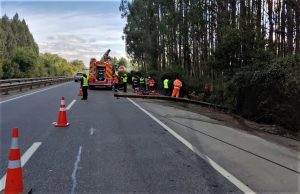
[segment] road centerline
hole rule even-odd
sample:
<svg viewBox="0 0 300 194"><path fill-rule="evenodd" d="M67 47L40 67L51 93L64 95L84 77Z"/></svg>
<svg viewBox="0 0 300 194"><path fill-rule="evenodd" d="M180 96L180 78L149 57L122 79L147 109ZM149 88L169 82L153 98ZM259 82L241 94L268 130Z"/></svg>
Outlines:
<svg viewBox="0 0 300 194"><path fill-rule="evenodd" d="M243 192L246 193L250 193L254 194L256 193L245 184L243 183L230 173L206 155L202 153L189 142L178 134L173 130L157 118L150 113L135 102L129 98L127 98L130 102L142 111L156 122L170 133L182 143L204 160L212 167L224 177L237 187Z"/></svg>
<svg viewBox="0 0 300 194"><path fill-rule="evenodd" d="M34 143L33 143L31 147L22 155L21 160L21 167L23 167L29 160L39 147L42 143L43 142L36 142ZM0 192L5 188L6 176L6 174L1 178L0 183Z"/></svg>
<svg viewBox="0 0 300 194"><path fill-rule="evenodd" d="M93 135L96 130L97 129L91 128L90 131L90 135Z"/></svg>
<svg viewBox="0 0 300 194"><path fill-rule="evenodd" d="M76 101L75 99L66 107L66 110L72 109L70 108L73 106Z"/></svg>
<svg viewBox="0 0 300 194"><path fill-rule="evenodd" d="M81 157L82 150L82 146L80 146L78 152L75 163L74 164L74 169L72 173L72 183L73 181L72 187L71 194L74 194L75 192L75 191L77 184L76 174L78 169L78 167Z"/></svg>

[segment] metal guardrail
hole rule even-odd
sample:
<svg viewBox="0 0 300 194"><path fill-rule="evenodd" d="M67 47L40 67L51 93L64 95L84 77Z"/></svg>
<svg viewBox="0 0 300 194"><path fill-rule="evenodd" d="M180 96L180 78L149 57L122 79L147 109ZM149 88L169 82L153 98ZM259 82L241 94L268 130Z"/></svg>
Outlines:
<svg viewBox="0 0 300 194"><path fill-rule="evenodd" d="M61 77L57 77L53 78L46 77L48 78L35 78L17 79L11 79L14 81L9 82L6 80L8 82L0 82L0 93L6 95L10 94L9 93L9 91L14 91L19 90L20 92L24 89L33 89L34 87L38 87L56 84L59 83L61 83L73 80L73 78ZM0 80L3 81L5 80Z"/></svg>
<svg viewBox="0 0 300 194"><path fill-rule="evenodd" d="M30 82L34 81L47 80L55 78L53 77L40 77L36 78L25 78L9 79L4 79L0 80L0 85L5 84L11 84L17 82L21 83L22 82ZM54 77L57 78L67 78L63 76L57 76L59 77Z"/></svg>
<svg viewBox="0 0 300 194"><path fill-rule="evenodd" d="M202 105L200 106L215 108L224 111L229 111L230 109L226 107L221 105L213 104L201 101L192 100L184 98L177 98L168 96L154 95L140 95L119 93L115 93L114 96L117 97L121 97L136 98L151 99L168 100L168 101L183 102L188 103Z"/></svg>

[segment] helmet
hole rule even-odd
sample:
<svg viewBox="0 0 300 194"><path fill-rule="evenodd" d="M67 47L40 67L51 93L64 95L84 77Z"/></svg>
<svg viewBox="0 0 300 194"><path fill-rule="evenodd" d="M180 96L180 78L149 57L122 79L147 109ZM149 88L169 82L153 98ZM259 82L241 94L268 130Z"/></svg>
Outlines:
<svg viewBox="0 0 300 194"><path fill-rule="evenodd" d="M127 76L125 73L124 76Z"/></svg>

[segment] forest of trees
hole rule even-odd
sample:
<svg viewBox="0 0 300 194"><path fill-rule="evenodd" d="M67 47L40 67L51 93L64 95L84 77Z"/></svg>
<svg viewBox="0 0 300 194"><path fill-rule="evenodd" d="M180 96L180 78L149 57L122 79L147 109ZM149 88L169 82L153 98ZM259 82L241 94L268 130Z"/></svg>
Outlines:
<svg viewBox="0 0 300 194"><path fill-rule="evenodd" d="M300 55L300 0L131 0L122 0L120 6L121 16L127 19L127 23L124 29L124 37L126 41L126 50L131 59L138 63L142 71L153 74L159 79L165 76L171 77L177 74L180 75L186 90L191 91L202 92L205 84L209 83L213 85L215 91L205 98L206 101L226 105L244 117L263 122L275 123L296 131L300 131Z"/></svg>
<svg viewBox="0 0 300 194"><path fill-rule="evenodd" d="M0 79L15 78L39 77L58 76L72 76L75 72L84 70L84 65L82 61L76 60L69 62L63 58L57 55L48 53L39 54L39 49L24 19L21 21L17 13L11 20L5 14L0 20Z"/></svg>

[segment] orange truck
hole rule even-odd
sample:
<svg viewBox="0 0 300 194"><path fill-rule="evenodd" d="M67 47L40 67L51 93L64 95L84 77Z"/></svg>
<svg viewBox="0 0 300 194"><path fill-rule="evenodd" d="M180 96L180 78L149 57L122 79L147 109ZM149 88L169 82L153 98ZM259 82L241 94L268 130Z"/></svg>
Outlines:
<svg viewBox="0 0 300 194"><path fill-rule="evenodd" d="M94 58L90 59L89 74L88 81L90 90L91 89L93 89L97 86L99 86L108 88L112 88L113 82L114 66L111 61L110 56L109 58L110 49L104 53L104 54L102 58L98 61Z"/></svg>

